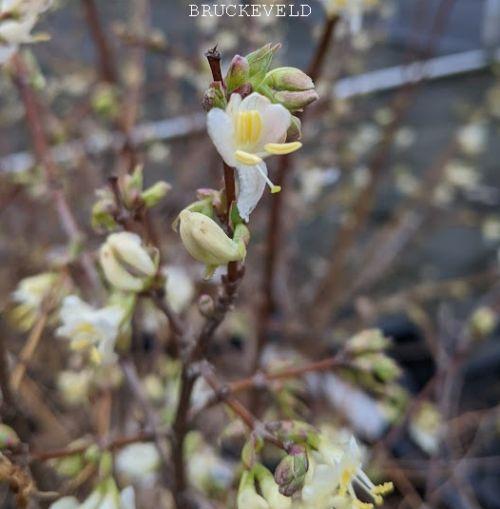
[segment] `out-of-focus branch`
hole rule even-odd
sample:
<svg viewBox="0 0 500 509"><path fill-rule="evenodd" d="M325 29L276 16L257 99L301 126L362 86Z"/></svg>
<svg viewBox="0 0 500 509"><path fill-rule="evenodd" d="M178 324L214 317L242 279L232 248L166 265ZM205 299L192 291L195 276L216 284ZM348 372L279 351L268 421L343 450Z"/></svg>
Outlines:
<svg viewBox="0 0 500 509"><path fill-rule="evenodd" d="M115 66L115 59L108 40L104 32L98 10L94 0L81 0L87 24L97 47L97 53L99 64L100 77L103 81L111 83L116 83L118 79L118 75Z"/></svg>
<svg viewBox="0 0 500 509"><path fill-rule="evenodd" d="M21 55L17 53L12 59L13 71L13 80L20 94L25 109L27 125L31 135L36 157L44 171L45 179L62 227L71 243L75 246L80 246L84 238L65 196L61 185L58 181L59 172L52 158L48 145L38 102L35 92L30 83L28 70ZM84 252L81 255L81 264L91 284L97 289L101 289L101 283L93 261L88 253Z"/></svg>
<svg viewBox="0 0 500 509"><path fill-rule="evenodd" d="M257 371L262 351L265 344L270 322L273 316L278 310L278 299L276 295L276 280L278 276L279 265L283 255L280 246L282 239L281 231L283 224L283 209L286 202L286 195L288 187L286 182L291 172L292 155L284 155L279 161L275 180L276 184L281 187L282 191L274 196L271 202L267 230L264 264L262 279L262 302L259 314L259 328L256 349L250 371ZM331 44L332 38L340 19L337 15L326 18L320 39L315 49L307 74L315 81L320 79Z"/></svg>
<svg viewBox="0 0 500 509"><path fill-rule="evenodd" d="M347 257L359 234L363 229L370 215L378 187L382 179L390 153L394 137L400 125L413 102L414 96L425 74L425 59L414 71L414 77L397 95L392 104L393 117L386 127L378 147L367 165L370 170L370 178L368 183L359 194L351 211L351 218L343 223L336 237L330 258L331 262L325 275L322 279L314 298L311 312L312 322L318 330L322 330L329 321L332 307L336 304L345 284L345 265ZM428 47L425 52L425 57L429 58L433 52L456 0L442 0L434 20Z"/></svg>

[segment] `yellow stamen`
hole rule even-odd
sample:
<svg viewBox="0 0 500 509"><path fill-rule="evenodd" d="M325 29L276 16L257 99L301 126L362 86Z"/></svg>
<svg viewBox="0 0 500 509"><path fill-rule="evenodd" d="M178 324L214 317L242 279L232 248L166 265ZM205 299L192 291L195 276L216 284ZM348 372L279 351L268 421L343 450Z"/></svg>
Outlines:
<svg viewBox="0 0 500 509"><path fill-rule="evenodd" d="M257 110L250 110L248 111L243 111L239 112L236 121L236 131L235 136L237 145L254 145L259 139L262 132L262 118L260 114Z"/></svg>
<svg viewBox="0 0 500 509"><path fill-rule="evenodd" d="M393 491L394 490L394 486L392 482L385 482L385 483L374 486L372 490L373 493L376 494L384 495L389 493Z"/></svg>
<svg viewBox="0 0 500 509"><path fill-rule="evenodd" d="M281 186L277 185L272 185L271 189L271 193L274 194L281 192L282 189Z"/></svg>
<svg viewBox="0 0 500 509"><path fill-rule="evenodd" d="M245 165L247 165L251 166L256 165L262 162L262 159L258 156L249 153L242 150L237 150L235 153L235 157L237 161Z"/></svg>
<svg viewBox="0 0 500 509"><path fill-rule="evenodd" d="M293 142L289 143L269 143L265 145L264 149L268 152L275 155L285 155L294 152L298 150L302 147L302 143L298 142Z"/></svg>
<svg viewBox="0 0 500 509"><path fill-rule="evenodd" d="M350 482L351 482L352 472L350 469L345 469L342 473L340 481L339 494L341 496L345 496L347 492Z"/></svg>
<svg viewBox="0 0 500 509"><path fill-rule="evenodd" d="M97 348L93 348L90 353L90 357L91 361L95 364L100 364L102 361L102 355Z"/></svg>
<svg viewBox="0 0 500 509"><path fill-rule="evenodd" d="M73 340L70 344L71 349L74 351L79 351L86 350L91 344L91 342L87 339L82 339L78 340Z"/></svg>

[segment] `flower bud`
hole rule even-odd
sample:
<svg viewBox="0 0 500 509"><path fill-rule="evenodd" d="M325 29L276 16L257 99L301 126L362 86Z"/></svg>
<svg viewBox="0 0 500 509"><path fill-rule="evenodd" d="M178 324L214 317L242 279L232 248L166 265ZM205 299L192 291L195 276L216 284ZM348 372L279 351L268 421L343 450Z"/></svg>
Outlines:
<svg viewBox="0 0 500 509"><path fill-rule="evenodd" d="M19 438L14 430L10 427L5 424L0 423L0 450L6 447L10 447L19 444L20 442Z"/></svg>
<svg viewBox="0 0 500 509"><path fill-rule="evenodd" d="M122 232L109 235L105 243L101 248L100 253L100 262L107 280L114 286L120 290L136 292L141 292L150 284L158 269L159 260L158 251L154 248L146 248L142 243L141 239L138 235L128 232Z"/></svg>
<svg viewBox="0 0 500 509"><path fill-rule="evenodd" d="M482 306L475 311L472 315L469 322L469 328L472 333L475 337L479 339L483 339L490 335L494 330L497 324L497 316L495 312L490 307Z"/></svg>
<svg viewBox="0 0 500 509"><path fill-rule="evenodd" d="M379 380L385 383L393 381L401 375L401 370L397 364L393 359L382 353L370 353L356 358L353 362L353 366L366 372L371 373Z"/></svg>
<svg viewBox="0 0 500 509"><path fill-rule="evenodd" d="M147 208L152 208L162 200L171 189L171 185L164 181L160 181L155 184L142 192L141 197L145 204Z"/></svg>
<svg viewBox="0 0 500 509"><path fill-rule="evenodd" d="M272 70L266 74L263 84L268 86L274 90L298 91L313 90L315 87L313 80L305 73L298 68L290 67L281 67Z"/></svg>
<svg viewBox="0 0 500 509"><path fill-rule="evenodd" d="M391 345L390 340L384 336L382 332L378 329L367 329L357 334L348 340L346 346L346 351L351 354L358 355L363 353L383 351Z"/></svg>
<svg viewBox="0 0 500 509"><path fill-rule="evenodd" d="M280 91L275 93L272 97L273 100L283 105L284 107L293 112L301 110L318 99L319 96L315 90L307 90L303 91Z"/></svg>
<svg viewBox="0 0 500 509"><path fill-rule="evenodd" d="M213 108L225 109L227 105L226 97L226 93L223 86L220 82L213 82L207 90L206 90L203 98L202 105L205 111L209 111Z"/></svg>
<svg viewBox="0 0 500 509"><path fill-rule="evenodd" d="M250 82L254 89L260 84L269 70L274 54L278 51L281 46L280 44L273 44L269 43L261 48L251 53L246 56L249 66L249 70Z"/></svg>
<svg viewBox="0 0 500 509"><path fill-rule="evenodd" d="M281 67L268 72L259 87L258 91L265 95L274 102L278 102L291 111L297 111L302 109L318 99L318 95L314 87L314 83L309 76L299 69L291 67Z"/></svg>
<svg viewBox="0 0 500 509"><path fill-rule="evenodd" d="M309 466L308 457L305 448L297 445L294 445L287 456L282 459L275 471L274 478L279 487L280 493L288 497L290 497L296 492L302 489Z"/></svg>
<svg viewBox="0 0 500 509"><path fill-rule="evenodd" d="M238 89L248 83L250 74L250 66L248 61L246 58L236 54L232 60L227 73L225 80L226 87L227 89L227 93L230 94Z"/></svg>
<svg viewBox="0 0 500 509"><path fill-rule="evenodd" d="M269 505L265 499L257 493L254 481L254 472L244 471L241 478L237 498L237 509L270 509Z"/></svg>
<svg viewBox="0 0 500 509"><path fill-rule="evenodd" d="M138 164L131 175L127 174L122 176L118 179L118 183L122 200L125 206L130 209L134 207L137 203L138 199L141 195L143 187L143 167Z"/></svg>
<svg viewBox="0 0 500 509"><path fill-rule="evenodd" d="M207 267L206 278L210 277L218 266L226 264L233 261L243 261L246 255L246 245L249 240L249 232L247 228L241 224L236 227L234 239L230 239L223 230L214 220L203 214L185 209L179 214L180 228L180 235L184 245L193 258L205 264Z"/></svg>
<svg viewBox="0 0 500 509"><path fill-rule="evenodd" d="M215 309L215 305L212 297L206 294L200 296L198 303L198 307L201 314L207 318L212 317Z"/></svg>
<svg viewBox="0 0 500 509"><path fill-rule="evenodd" d="M116 206L112 198L108 197L102 197L93 205L91 217L92 226L97 232L106 231L112 231L118 226L113 216L116 211Z"/></svg>
<svg viewBox="0 0 500 509"><path fill-rule="evenodd" d="M292 500L287 496L283 495L271 472L261 464L257 464L254 468L255 475L259 483L260 490L264 498L268 503L270 509L289 509L292 504Z"/></svg>

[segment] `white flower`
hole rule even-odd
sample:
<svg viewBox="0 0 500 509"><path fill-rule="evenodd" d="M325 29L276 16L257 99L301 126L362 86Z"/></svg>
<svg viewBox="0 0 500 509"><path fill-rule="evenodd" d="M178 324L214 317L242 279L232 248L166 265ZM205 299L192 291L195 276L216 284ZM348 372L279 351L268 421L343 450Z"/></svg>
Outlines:
<svg viewBox="0 0 500 509"><path fill-rule="evenodd" d="M335 442L323 435L320 438L320 444L317 451L312 452L310 459L310 466L302 493L302 501L308 506L318 509L329 509L333 507L355 507L359 509L373 509L373 504L360 501L357 496L354 489L355 485L362 490L372 499L375 504L380 505L383 500L382 496L392 491L392 483L386 483L379 485L374 485L362 469L362 456L361 451L354 437L350 436L347 440Z"/></svg>
<svg viewBox="0 0 500 509"><path fill-rule="evenodd" d="M58 388L66 402L70 405L78 405L87 401L93 377L93 371L88 369L89 370L83 370L79 372L71 371L63 371L59 374L57 382Z"/></svg>
<svg viewBox="0 0 500 509"><path fill-rule="evenodd" d="M22 279L18 284L17 288L11 295L12 300L18 305L13 310L11 314L12 321L19 326L21 330L26 330L32 327L44 302L55 288L59 277L56 273L48 272Z"/></svg>
<svg viewBox="0 0 500 509"><path fill-rule="evenodd" d="M84 302L78 296L72 295L64 299L60 312L60 318L63 325L56 330L57 335L69 338L71 342L71 348L75 350L90 349L96 360L108 363L115 360L114 348L118 334L120 325L124 317L124 312L119 306L110 306L100 309L96 309Z"/></svg>
<svg viewBox="0 0 500 509"><path fill-rule="evenodd" d="M154 444L150 443L136 443L123 448L116 456L115 462L118 473L132 480L141 481L146 481L154 477L154 473L158 469L160 462L159 454Z"/></svg>
<svg viewBox="0 0 500 509"><path fill-rule="evenodd" d="M177 313L182 312L191 302L195 291L193 283L186 270L180 266L168 266L166 273L166 281L165 288L166 298L173 310Z"/></svg>
<svg viewBox="0 0 500 509"><path fill-rule="evenodd" d="M110 234L101 248L100 253L100 262L106 277L112 285L121 290L135 292L139 292L143 290L155 275L158 267L158 258L156 250L147 248L143 245L140 237L134 233L126 232Z"/></svg>
<svg viewBox="0 0 500 509"><path fill-rule="evenodd" d="M113 479L109 479L101 485L97 487L79 507L79 509L135 509L135 496L133 488L130 486L119 492Z"/></svg>
<svg viewBox="0 0 500 509"><path fill-rule="evenodd" d="M279 104L272 104L269 99L257 93L253 93L243 100L239 94L233 93L225 111L219 108L212 108L207 116L207 126L209 135L221 156L227 165L236 168L238 175L239 191L237 206L241 217L246 220L259 201L267 184L273 193L281 191L279 186L275 186L268 177L266 164L263 159L271 155L283 155L296 151L302 146L300 142L285 143L287 131L291 122L291 114L286 108Z"/></svg>
<svg viewBox="0 0 500 509"><path fill-rule="evenodd" d="M80 505L78 501L75 497L69 496L68 497L64 497L53 503L49 506L49 509L79 509Z"/></svg>
<svg viewBox="0 0 500 509"><path fill-rule="evenodd" d="M476 155L483 152L487 142L487 129L485 124L480 122L475 122L464 126L459 131L457 137L459 145L463 152L469 155Z"/></svg>
<svg viewBox="0 0 500 509"><path fill-rule="evenodd" d="M17 49L20 44L33 42L40 39L30 34L41 13L48 9L52 0L0 0L0 64L7 61Z"/></svg>

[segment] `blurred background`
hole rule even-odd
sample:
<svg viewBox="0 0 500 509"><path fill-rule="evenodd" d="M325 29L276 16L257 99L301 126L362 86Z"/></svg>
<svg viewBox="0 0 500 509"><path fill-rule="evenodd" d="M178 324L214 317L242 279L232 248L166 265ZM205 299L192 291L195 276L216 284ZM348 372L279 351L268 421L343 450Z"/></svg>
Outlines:
<svg viewBox="0 0 500 509"><path fill-rule="evenodd" d="M318 420L338 419L373 446L374 469L395 480L398 492L387 501L393 507L500 508L500 425L498 407L500 384L498 250L500 243L500 0L382 0L364 14L361 29L353 32L347 19L337 23L317 86L321 99L309 108L303 120L303 148L284 169L272 160L269 174L283 183L277 239L270 256L268 230L277 197L267 194L252 217L252 242L237 308L217 338L212 355L228 380L236 377L251 341L264 334L268 345L266 359L292 349L314 359L333 351L348 337L364 328L378 327L395 340L390 353L403 367L402 392L377 399L347 385L334 375L313 375L307 379L309 409ZM185 0L110 0L93 2L59 1L38 26L51 40L23 49L33 85L39 95L46 130L60 174L60 181L84 232L89 250L97 248L104 238L91 230L90 215L96 189L117 172L127 154L123 133L143 167L147 184L165 178L174 188L151 216L168 264L185 266L192 281L201 281L202 269L188 257L170 225L180 210L194 200L196 188L221 187L220 160L205 132L201 100L212 79L203 54L217 43L225 70L234 54L245 54L269 42L283 43L274 63L308 69L326 20L323 3L307 0L313 11L308 18L190 18ZM8 71L0 75L0 302L5 308L17 282L65 256L66 242L53 209L42 170L35 164L23 106ZM46 338L28 372L38 394L62 420L71 438L81 432L71 411L64 408L51 370L64 366L64 353L54 352L53 338ZM22 349L24 337L2 321L2 331L14 356ZM38 448L64 446L54 434L38 428ZM146 332L137 344L147 366L153 340ZM94 31L95 6L108 47L104 54ZM197 283L202 290L211 284Z"/></svg>

